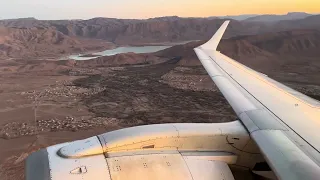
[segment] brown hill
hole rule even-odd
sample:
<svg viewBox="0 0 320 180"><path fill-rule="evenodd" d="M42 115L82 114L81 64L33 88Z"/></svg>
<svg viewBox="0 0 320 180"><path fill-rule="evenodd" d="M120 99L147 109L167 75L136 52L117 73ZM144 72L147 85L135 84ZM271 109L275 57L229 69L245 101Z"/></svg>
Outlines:
<svg viewBox="0 0 320 180"><path fill-rule="evenodd" d="M0 21L0 26L16 28L32 28L45 29L52 28L66 35L71 36L90 38L102 39L120 44L144 43L153 42L183 41L187 40L206 39L212 35L222 23L225 20L218 19L196 18L162 17L164 18L156 18L144 20L121 19L105 18L95 18L87 20L73 21L64 20L54 21L47 21L32 19L26 19L4 20ZM249 34L245 26L244 26L236 21L229 26L234 27L226 34L229 35Z"/></svg>
<svg viewBox="0 0 320 180"><path fill-rule="evenodd" d="M105 18L95 18L87 20L59 20L51 21L37 20L33 18L6 20L0 20L0 55L4 56L19 57L57 56L63 54L101 49L109 47L104 41L112 42L121 45L138 45L151 43L172 42L177 42L189 40L202 40L209 39L219 26L223 23L224 19L198 18L163 17L144 20L121 19ZM273 23L238 21L232 20L230 26L226 32L225 37L232 37L290 30L295 29L320 29L319 20L320 22L320 16L314 15L304 19L280 21ZM253 47L249 47L241 50L249 49L253 52L258 50ZM251 46L245 42L237 42L244 44L238 46ZM84 37L87 40L83 41Z"/></svg>
<svg viewBox="0 0 320 180"><path fill-rule="evenodd" d="M269 31L273 28L277 30L277 31L281 31L293 29L315 29L320 30L320 15L312 15L314 16L310 16L303 19L293 20L284 20L273 24L269 29Z"/></svg>
<svg viewBox="0 0 320 180"><path fill-rule="evenodd" d="M125 53L123 54L119 54L111 56L106 56L100 57L90 60L80 61L76 61L76 66L83 67L89 67L106 66L110 66L129 65L141 65L156 64L164 62L169 59L165 57L158 57L154 55L150 54L143 54L129 53Z"/></svg>
<svg viewBox="0 0 320 180"><path fill-rule="evenodd" d="M251 58L249 63L254 64L259 64L264 63L261 61L266 61L269 57L273 56L273 54L252 44L248 41L244 39L238 39L240 40L232 39L228 39L226 40L222 40L218 48L221 52L235 59L242 61L246 61L247 58ZM180 58L179 64L187 66L197 66L201 64L193 50L193 48L198 47L206 41L198 41L196 42L192 42L184 45L180 45L169 48L155 53L157 56L161 57ZM253 62L251 57L256 58Z"/></svg>
<svg viewBox="0 0 320 180"><path fill-rule="evenodd" d="M245 36L241 36L228 39L223 39L218 48L223 53L230 57L255 69L262 70L270 70L276 68L280 68L288 65L292 66L296 64L308 65L313 64L315 68L319 66L318 58L320 55L320 32L315 30L295 30L276 33L270 33L259 35ZM178 64L188 66L202 65L192 49L204 43L206 41L195 41L182 45L177 45L172 47L155 53L145 54L139 54L131 53L119 54L112 56L105 56L96 58L91 60L79 61L57 61L59 65L74 67L72 66L85 67L112 66L125 65L139 65L156 64L164 62L171 59L179 59Z"/></svg>
<svg viewBox="0 0 320 180"><path fill-rule="evenodd" d="M160 57L150 54L144 54L126 53L124 54L119 54L111 56L106 56L93 59L89 60L80 61L70 60L59 60L55 61L49 60L25 60L19 59L8 61L0 61L0 73L8 73L17 72L21 73L26 72L31 72L48 71L56 73L78 68L88 69L98 67L126 66L127 65L146 65L157 64L165 62L169 60L168 58L164 57Z"/></svg>
<svg viewBox="0 0 320 180"><path fill-rule="evenodd" d="M295 70L303 70L303 67L312 67L310 72L316 71L320 66L318 59L320 55L320 32L315 30L293 30L295 31L290 31L275 33L269 33L261 35L241 36L228 39L223 39L218 48L223 53L232 58L257 70L268 71L277 68L286 68L290 66L301 66L301 68L295 68ZM61 65L72 67L74 66L85 67L110 66L146 64L158 64L173 59L178 59L178 65L195 66L202 65L192 49L204 43L206 41L195 41L182 45L178 45L155 53L145 54L128 53L111 56L106 56L84 61L58 61L60 66Z"/></svg>
<svg viewBox="0 0 320 180"><path fill-rule="evenodd" d="M300 52L304 53L319 49L320 47L320 31L314 30L296 30L292 31L286 31L282 32L265 34L257 35L253 37L244 37L242 38L246 38L249 42L262 49L266 50L270 52L279 54L290 53L299 54Z"/></svg>
<svg viewBox="0 0 320 180"><path fill-rule="evenodd" d="M222 40L218 48L221 52L246 65L271 76L276 72L276 77L282 72L281 78L285 81L295 78L297 82L305 82L318 84L320 62L318 57L320 56L320 40L319 31L313 30L295 30L276 33L269 33L260 35L242 36ZM179 65L188 66L194 66L201 65L193 50L196 47L204 43L204 41L196 41L182 45L178 45L155 53L145 54L141 54L129 53L103 57L99 57L95 59L84 61L32 61L28 60L20 61L15 61L16 64L10 61L1 63L1 71L12 71L16 72L35 71L43 70L62 71L73 68L82 68L108 66L131 65L143 65L156 64L171 60Z"/></svg>
<svg viewBox="0 0 320 180"><path fill-rule="evenodd" d="M32 28L28 29L24 28L23 29L13 28L0 27L0 56L17 57L22 57L29 58L27 57L50 56L55 57L60 56L64 54L77 52L81 52L93 50L99 50L109 48L107 47L112 46L106 42L95 40L73 38L65 35L59 31L52 29L46 29Z"/></svg>
<svg viewBox="0 0 320 180"><path fill-rule="evenodd" d="M260 34L274 32L278 32L296 30L300 29L301 30L307 30L305 29L314 30L320 30L320 15L313 15L307 17L303 19L286 20L282 20L273 22L253 21L241 21L242 24L249 30L254 34Z"/></svg>
<svg viewBox="0 0 320 180"><path fill-rule="evenodd" d="M66 35L89 38L101 39L113 42L119 44L147 43L175 41L196 40L204 40L209 38L217 29L225 19L197 18L163 17L144 20L124 19L102 18L95 18L87 20L62 20L48 21L38 20L31 18L27 19L5 20L0 21L0 26L19 28L23 28L54 29ZM226 37L257 34L267 32L275 32L296 29L320 29L319 23L320 19L319 14L302 19L298 19L281 21L274 23L238 21L232 20L231 24L226 33Z"/></svg>
<svg viewBox="0 0 320 180"><path fill-rule="evenodd" d="M295 30L289 31L249 36L241 36L222 40L218 48L223 53L249 66L259 70L269 70L273 68L282 67L288 65L307 63L304 65L308 65L312 64L315 65L313 70L320 66L318 59L320 55L320 32L315 30ZM193 51L194 48L204 43L204 41L200 41L196 42L193 42L183 45L176 46L160 51L154 54L160 57L180 58L180 64L189 66L200 65L200 63Z"/></svg>
<svg viewBox="0 0 320 180"><path fill-rule="evenodd" d="M310 14L302 12L289 12L289 13L282 15L276 15L272 14L266 15L261 15L250 17L244 20L247 21L253 21L268 22L272 22L284 20L290 20L303 19L312 15L313 14Z"/></svg>

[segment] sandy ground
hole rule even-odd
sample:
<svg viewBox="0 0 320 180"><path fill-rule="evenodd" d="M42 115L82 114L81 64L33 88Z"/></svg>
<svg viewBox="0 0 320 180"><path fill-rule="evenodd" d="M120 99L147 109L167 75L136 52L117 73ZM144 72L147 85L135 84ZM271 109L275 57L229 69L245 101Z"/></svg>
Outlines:
<svg viewBox="0 0 320 180"><path fill-rule="evenodd" d="M212 83L203 87L205 91L195 90L174 88L177 83L189 85L192 80L172 83L169 76L164 75L170 72L179 71L173 63L148 67L130 67L110 68L80 69L45 71L2 72L0 78L1 83L0 90L0 180L18 179L24 179L24 160L30 152L53 144L85 138L124 127L147 124L171 122L218 122L231 121L235 119L230 108ZM221 105L227 107L222 109ZM193 76L197 78L198 74Z"/></svg>
<svg viewBox="0 0 320 180"><path fill-rule="evenodd" d="M149 66L99 67L91 69L86 68L60 69L42 71L0 72L0 180L22 180L24 176L24 160L30 152L55 144L84 138L125 127L149 124L179 122L226 122L235 120L236 118L231 108L206 73L202 67L181 67L170 61L166 63ZM237 179L253 179L249 172L236 169L232 169Z"/></svg>
<svg viewBox="0 0 320 180"><path fill-rule="evenodd" d="M94 116L82 102L80 96L86 93L92 93L90 89L77 88L69 85L74 79L82 78L82 76L73 76L58 74L54 72L27 72L23 73L9 73L1 74L0 79L0 137L0 180L15 179L23 179L24 171L23 172L24 159L29 153L42 147L45 147L53 144L85 138L119 128L115 125L101 126L101 120L93 124Z"/></svg>

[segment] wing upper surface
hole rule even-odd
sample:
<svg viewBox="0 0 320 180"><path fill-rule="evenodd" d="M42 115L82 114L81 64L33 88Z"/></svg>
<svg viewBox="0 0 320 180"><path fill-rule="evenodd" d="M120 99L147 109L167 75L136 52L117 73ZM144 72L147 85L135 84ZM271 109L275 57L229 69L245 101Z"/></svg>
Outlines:
<svg viewBox="0 0 320 180"><path fill-rule="evenodd" d="M261 136L267 139L274 138L268 133L263 133L257 138L253 135L255 131L279 131L289 137L288 141L292 141L304 153L313 160L307 162L301 161L302 164L310 165L311 169L318 166L320 163L319 153L320 149L320 133L318 133L320 126L320 111L319 102L308 97L271 79L260 73L255 71L216 51L216 45L220 40L229 22L225 22L209 42L199 47L194 49L198 57L210 76L227 100L243 123L252 134L252 136L257 142L260 148L264 148L263 144L267 144L267 142L263 142ZM291 161L288 165L287 170L292 168L296 161ZM271 164L276 163L273 161L281 160L281 157L273 158ZM276 155L264 154L270 158ZM278 149L283 149L280 143ZM272 151L263 151L261 152L270 153ZM273 142L269 144L275 145Z"/></svg>

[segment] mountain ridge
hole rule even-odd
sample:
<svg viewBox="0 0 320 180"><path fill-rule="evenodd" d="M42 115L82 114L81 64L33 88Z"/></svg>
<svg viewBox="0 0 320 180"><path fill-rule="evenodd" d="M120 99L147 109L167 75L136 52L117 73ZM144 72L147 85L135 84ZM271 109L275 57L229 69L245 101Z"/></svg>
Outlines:
<svg viewBox="0 0 320 180"><path fill-rule="evenodd" d="M19 57L29 54L28 56L42 56L49 55L51 56L64 54L106 49L117 46L123 46L130 45L132 46L144 44L145 45L164 42L177 42L197 40L207 40L211 37L225 20L221 19L195 18L182 18L175 16L170 17L164 17L141 20L106 18L95 18L87 20L54 20L52 21L38 20L32 18L11 20L0 20L0 27L4 29L0 35L0 56ZM284 20L272 23L244 21L231 20L231 23L224 36L226 38L249 35L252 35L301 29L320 30L320 15L313 15L303 19L293 20ZM48 50L52 47L52 51Z"/></svg>
<svg viewBox="0 0 320 180"><path fill-rule="evenodd" d="M303 12L288 12L287 14L279 15L270 14L260 15L255 16L245 19L245 21L254 21L273 22L285 20L294 20L303 19L307 17L314 15L312 14L311 14Z"/></svg>

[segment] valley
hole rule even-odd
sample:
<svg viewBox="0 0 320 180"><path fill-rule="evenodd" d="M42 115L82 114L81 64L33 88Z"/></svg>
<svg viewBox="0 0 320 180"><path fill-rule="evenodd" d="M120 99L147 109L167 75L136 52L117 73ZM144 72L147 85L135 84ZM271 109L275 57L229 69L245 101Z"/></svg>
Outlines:
<svg viewBox="0 0 320 180"><path fill-rule="evenodd" d="M173 123L228 122L237 119L232 109L209 77L192 49L203 44L213 33L223 20L219 19L181 18L138 20L119 20L104 18L96 18L91 20L75 21L41 21L32 19L0 21L0 25L5 26L0 31L0 146L0 174L1 180L15 179L20 180L24 179L24 160L31 152L54 144L81 139L121 128L141 125L161 123ZM282 27L258 22L233 21L226 37L218 47L219 51L258 71L311 97L320 100L320 35L317 24L305 23L304 29L297 29L294 23L301 20L286 20L281 23ZM89 57L96 52L113 49L123 45L161 45L160 42L168 42L161 44L173 46L156 52L146 51L139 53L128 51L107 56ZM85 54L82 58L94 58L80 61L67 58L70 54ZM194 41L183 44L174 44L176 42L199 39L203 41ZM309 16L310 19L317 17Z"/></svg>

